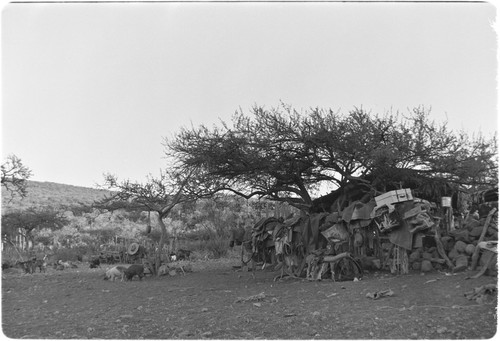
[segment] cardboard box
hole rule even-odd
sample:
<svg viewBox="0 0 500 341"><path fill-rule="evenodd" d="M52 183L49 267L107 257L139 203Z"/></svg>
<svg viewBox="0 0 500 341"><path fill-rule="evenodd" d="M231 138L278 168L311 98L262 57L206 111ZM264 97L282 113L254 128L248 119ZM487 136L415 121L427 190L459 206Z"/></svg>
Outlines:
<svg viewBox="0 0 500 341"><path fill-rule="evenodd" d="M398 190L390 191L379 196L375 197L376 205L378 207L384 205L389 205L395 203L414 200L413 199L413 195L412 197L411 189L402 189Z"/></svg>

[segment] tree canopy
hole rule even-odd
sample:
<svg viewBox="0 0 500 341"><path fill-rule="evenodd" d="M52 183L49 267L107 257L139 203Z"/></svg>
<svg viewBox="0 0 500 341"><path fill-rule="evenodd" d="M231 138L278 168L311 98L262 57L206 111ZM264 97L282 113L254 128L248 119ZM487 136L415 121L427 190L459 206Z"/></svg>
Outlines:
<svg viewBox="0 0 500 341"><path fill-rule="evenodd" d="M180 173L193 172L198 176L191 177L208 192L230 191L246 198L263 197L277 201L284 201L302 209L311 207L314 193L322 183L329 182L341 189L353 182L374 194L403 186L422 189L437 184L452 184L466 186L490 185L497 182L497 163L496 136L487 139L481 135L471 136L464 132L453 132L447 128L447 122L439 124L429 119L429 111L422 107L415 108L407 115L388 113L384 115L375 115L361 108L355 108L346 114L318 108L301 113L283 104L279 107L270 109L254 106L249 116L240 111L233 114L232 125L222 122L221 126L208 127L204 125L182 129L170 139L164 138L165 154L175 161L175 170Z"/></svg>
<svg viewBox="0 0 500 341"><path fill-rule="evenodd" d="M24 198L26 195L27 180L31 177L32 171L28 167L23 164L22 160L13 154L8 156L5 162L1 166L1 184L11 195L12 199L16 194Z"/></svg>
<svg viewBox="0 0 500 341"><path fill-rule="evenodd" d="M17 233L15 232L22 231L22 236L26 239L26 243L34 237L33 232L37 229L47 229L54 230L61 229L68 221L61 212L50 207L40 208L32 207L26 210L9 212L2 215L2 237L9 239Z"/></svg>

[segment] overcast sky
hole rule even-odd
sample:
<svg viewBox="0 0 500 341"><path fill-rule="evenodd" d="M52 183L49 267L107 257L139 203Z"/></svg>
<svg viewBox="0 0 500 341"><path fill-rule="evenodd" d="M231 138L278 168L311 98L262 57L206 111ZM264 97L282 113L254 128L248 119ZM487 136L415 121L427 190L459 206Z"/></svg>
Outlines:
<svg viewBox="0 0 500 341"><path fill-rule="evenodd" d="M330 108L347 112L357 106L379 114L389 111L407 113L409 108L421 105L432 108L432 117L437 121L448 119L450 128L491 135L497 130L497 39L493 25L496 18L495 6L485 3L223 3L52 3L38 4L12 3L2 9L2 156L17 154L34 173L32 180L55 182L90 187L102 182L104 172L110 172L123 179L143 181L148 173L156 174L164 167L162 138L171 136L182 126L217 123L219 119L227 121L239 107L246 113L255 104L269 108L278 106L281 101L301 111L314 107Z"/></svg>

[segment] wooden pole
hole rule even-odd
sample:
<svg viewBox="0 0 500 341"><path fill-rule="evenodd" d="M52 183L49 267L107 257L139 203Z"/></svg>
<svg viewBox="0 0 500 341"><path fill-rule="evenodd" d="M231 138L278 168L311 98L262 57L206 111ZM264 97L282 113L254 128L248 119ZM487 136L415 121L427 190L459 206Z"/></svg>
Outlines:
<svg viewBox="0 0 500 341"><path fill-rule="evenodd" d="M453 263L450 260L446 254L443 245L441 241L441 236L439 230L439 224L434 225L435 233L435 239L438 253L439 253L442 258L443 258L450 269L453 269L454 267Z"/></svg>
<svg viewBox="0 0 500 341"><path fill-rule="evenodd" d="M471 277L465 278L467 279L471 278L473 279L477 278L481 276L485 273L491 262L493 258L494 253L488 250L485 250L487 253L485 257L485 263L478 273L475 275Z"/></svg>
<svg viewBox="0 0 500 341"><path fill-rule="evenodd" d="M453 230L454 228L453 223L454 225L453 218L453 209L454 208L450 207L448 209L448 223L449 221L448 228L448 232L454 231Z"/></svg>
<svg viewBox="0 0 500 341"><path fill-rule="evenodd" d="M482 232L477 242L477 244L471 259L471 270L475 270L479 256L480 249L479 247L479 243L483 240L486 233L488 227L491 221L492 217L496 211L496 208L494 208L489 212L482 230Z"/></svg>

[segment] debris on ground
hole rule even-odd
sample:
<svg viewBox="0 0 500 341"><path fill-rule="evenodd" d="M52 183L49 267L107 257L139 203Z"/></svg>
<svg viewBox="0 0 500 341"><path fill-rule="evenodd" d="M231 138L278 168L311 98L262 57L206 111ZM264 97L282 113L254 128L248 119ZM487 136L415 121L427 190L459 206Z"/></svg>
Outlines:
<svg viewBox="0 0 500 341"><path fill-rule="evenodd" d="M498 288L497 289L497 284L488 284L478 287L477 287L472 290L465 293L464 296L469 300L474 300L478 303L485 303L489 296L491 296L496 297L495 293L497 292Z"/></svg>
<svg viewBox="0 0 500 341"><path fill-rule="evenodd" d="M394 293L391 289L387 289L387 290L378 291L373 293L367 293L366 296L367 297L375 300L376 299L387 296L393 296L394 294Z"/></svg>
<svg viewBox="0 0 500 341"><path fill-rule="evenodd" d="M177 274L181 274L185 275L187 271L188 272L193 272L192 267L189 263L181 261L177 261L179 262L172 262L168 264L170 265L164 264L163 264L159 267L158 272L160 276L168 275L171 276L176 276Z"/></svg>
<svg viewBox="0 0 500 341"><path fill-rule="evenodd" d="M253 302L265 300L266 296L263 291L262 293L261 293L244 298L245 297L238 297L235 302L235 303L248 302Z"/></svg>

